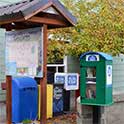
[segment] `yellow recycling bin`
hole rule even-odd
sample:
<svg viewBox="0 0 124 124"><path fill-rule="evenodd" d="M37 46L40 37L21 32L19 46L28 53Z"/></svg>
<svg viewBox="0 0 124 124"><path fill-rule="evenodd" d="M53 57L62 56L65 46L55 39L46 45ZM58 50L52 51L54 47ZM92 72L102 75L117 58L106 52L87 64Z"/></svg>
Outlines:
<svg viewBox="0 0 124 124"><path fill-rule="evenodd" d="M53 116L53 85L49 84L47 84L47 119L50 118L54 117ZM40 119L40 85L38 85L38 119Z"/></svg>

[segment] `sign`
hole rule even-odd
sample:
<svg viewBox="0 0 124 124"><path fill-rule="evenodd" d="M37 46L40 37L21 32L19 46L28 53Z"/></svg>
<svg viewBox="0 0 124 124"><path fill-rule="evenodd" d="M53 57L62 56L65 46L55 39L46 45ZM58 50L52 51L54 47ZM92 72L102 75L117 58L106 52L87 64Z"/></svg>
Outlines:
<svg viewBox="0 0 124 124"><path fill-rule="evenodd" d="M16 64L15 69L16 67L16 74L14 74L14 75L24 76L24 75L33 76L33 77L35 76L42 77L43 75L43 43L42 28L30 28L32 29L28 29L16 31L10 31L6 32L6 64L9 65L11 64L9 63L14 63ZM9 73L11 75L13 75L13 74L13 73ZM9 70L10 66L9 68L6 70ZM8 75L8 72L6 72L7 73Z"/></svg>
<svg viewBox="0 0 124 124"><path fill-rule="evenodd" d="M107 65L106 68L106 79L107 85L111 86L112 84L112 65Z"/></svg>
<svg viewBox="0 0 124 124"><path fill-rule="evenodd" d="M66 90L78 90L79 88L79 75L76 73L68 73L67 76L66 80L67 79L64 86Z"/></svg>
<svg viewBox="0 0 124 124"><path fill-rule="evenodd" d="M63 111L63 85L57 84L58 85L54 85L53 99L53 113L56 114L54 113L59 113Z"/></svg>
<svg viewBox="0 0 124 124"><path fill-rule="evenodd" d="M67 90L75 90L79 89L79 75L76 73L55 73L54 83L57 84L64 84L64 88Z"/></svg>
<svg viewBox="0 0 124 124"><path fill-rule="evenodd" d="M66 74L64 73L55 73L55 77L54 80L55 78L54 83L57 84L65 84L66 76Z"/></svg>
<svg viewBox="0 0 124 124"><path fill-rule="evenodd" d="M53 98L57 100L61 99L62 96L63 98L63 89L61 87L57 86L55 86L54 89L54 94ZM60 86L61 86L61 85L60 84Z"/></svg>
<svg viewBox="0 0 124 124"><path fill-rule="evenodd" d="M99 55L93 54L89 55L86 55L86 61L99 61Z"/></svg>

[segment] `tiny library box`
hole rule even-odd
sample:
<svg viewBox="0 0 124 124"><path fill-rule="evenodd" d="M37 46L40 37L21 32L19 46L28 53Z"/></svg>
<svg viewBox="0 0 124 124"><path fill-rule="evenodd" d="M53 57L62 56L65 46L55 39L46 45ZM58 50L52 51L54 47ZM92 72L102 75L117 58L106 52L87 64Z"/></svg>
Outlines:
<svg viewBox="0 0 124 124"><path fill-rule="evenodd" d="M80 92L81 104L90 105L96 105L103 106L110 105L113 103L112 92L112 57L109 55L105 53L99 52L86 52L80 56Z"/></svg>

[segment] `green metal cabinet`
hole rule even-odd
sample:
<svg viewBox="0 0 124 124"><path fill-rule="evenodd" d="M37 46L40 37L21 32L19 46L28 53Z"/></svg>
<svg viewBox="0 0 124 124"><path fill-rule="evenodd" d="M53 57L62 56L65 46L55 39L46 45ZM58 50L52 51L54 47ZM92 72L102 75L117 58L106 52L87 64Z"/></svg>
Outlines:
<svg viewBox="0 0 124 124"><path fill-rule="evenodd" d="M80 58L80 88L81 104L90 105L102 105L100 106L110 105L113 103L112 94L112 58L110 55L100 52L87 52L83 54L82 54Z"/></svg>

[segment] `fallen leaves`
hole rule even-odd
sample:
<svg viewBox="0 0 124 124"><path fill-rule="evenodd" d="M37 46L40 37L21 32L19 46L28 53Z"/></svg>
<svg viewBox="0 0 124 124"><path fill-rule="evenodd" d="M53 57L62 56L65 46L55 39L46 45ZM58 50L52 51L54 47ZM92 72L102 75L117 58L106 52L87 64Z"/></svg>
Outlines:
<svg viewBox="0 0 124 124"><path fill-rule="evenodd" d="M69 114L65 114L53 117L52 119L48 119L47 122L47 124L76 124L76 113L67 113Z"/></svg>

